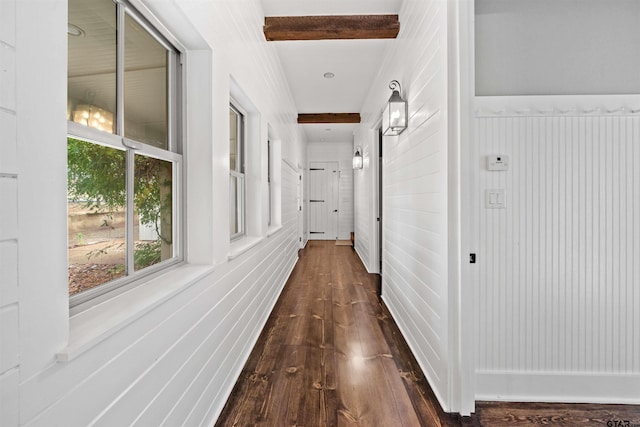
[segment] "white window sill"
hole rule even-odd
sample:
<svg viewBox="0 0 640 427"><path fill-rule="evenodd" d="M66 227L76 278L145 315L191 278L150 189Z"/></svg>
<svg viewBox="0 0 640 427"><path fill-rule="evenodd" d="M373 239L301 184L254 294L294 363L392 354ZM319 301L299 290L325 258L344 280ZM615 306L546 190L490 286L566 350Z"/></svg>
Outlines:
<svg viewBox="0 0 640 427"><path fill-rule="evenodd" d="M113 335L143 316L175 295L213 271L213 267L209 265L195 265L185 264L171 270L91 308L71 316L68 347L56 354L57 362L68 362L94 347L98 343Z"/></svg>
<svg viewBox="0 0 640 427"><path fill-rule="evenodd" d="M236 241L231 242L228 256L228 260L232 260L236 258L249 250L257 245L264 240L264 237L256 237L246 236Z"/></svg>
<svg viewBox="0 0 640 427"><path fill-rule="evenodd" d="M267 237L270 237L278 232L282 229L282 226L280 225L269 226L267 233Z"/></svg>

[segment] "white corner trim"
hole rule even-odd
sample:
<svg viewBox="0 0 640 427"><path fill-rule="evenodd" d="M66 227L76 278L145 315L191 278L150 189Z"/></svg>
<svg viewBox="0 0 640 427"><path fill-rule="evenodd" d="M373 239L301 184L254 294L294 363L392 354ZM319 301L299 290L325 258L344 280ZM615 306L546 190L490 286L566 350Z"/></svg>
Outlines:
<svg viewBox="0 0 640 427"><path fill-rule="evenodd" d="M72 360L143 316L178 293L215 270L211 265L193 265L185 264L149 280L145 283L135 287L91 308L70 317L69 341L67 347L55 355L58 362L67 362Z"/></svg>
<svg viewBox="0 0 640 427"><path fill-rule="evenodd" d="M477 381L476 400L531 402L595 403L604 404L640 404L640 374L612 374L560 372L532 372L478 371L476 375Z"/></svg>

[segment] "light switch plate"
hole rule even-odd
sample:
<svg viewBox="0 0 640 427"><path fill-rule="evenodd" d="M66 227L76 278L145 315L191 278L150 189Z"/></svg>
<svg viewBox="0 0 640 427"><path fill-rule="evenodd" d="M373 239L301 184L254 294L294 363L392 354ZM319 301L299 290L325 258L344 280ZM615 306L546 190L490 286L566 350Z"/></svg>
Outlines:
<svg viewBox="0 0 640 427"><path fill-rule="evenodd" d="M490 209L506 209L506 191L503 189L485 189L485 208Z"/></svg>

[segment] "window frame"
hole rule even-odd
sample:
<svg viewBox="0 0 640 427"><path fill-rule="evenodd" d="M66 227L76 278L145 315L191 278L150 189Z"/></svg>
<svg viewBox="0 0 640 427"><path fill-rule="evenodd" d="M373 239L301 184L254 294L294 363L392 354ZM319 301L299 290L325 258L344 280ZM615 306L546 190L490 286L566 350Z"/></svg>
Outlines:
<svg viewBox="0 0 640 427"><path fill-rule="evenodd" d="M240 193L240 197L235 199L240 201L235 207L236 219L238 226L238 231L232 234L230 229L230 241L236 241L246 236L246 136L247 114L232 97L229 104L229 109L233 111L237 116L236 127L237 131L236 152L236 170L230 169L230 180L235 177L236 181L236 192ZM229 214L231 218L231 199L230 197Z"/></svg>
<svg viewBox="0 0 640 427"><path fill-rule="evenodd" d="M271 227L273 222L273 179L272 175L273 171L273 155L272 138L269 136L267 140L267 178L268 200L267 211L268 209L268 227Z"/></svg>
<svg viewBox="0 0 640 427"><path fill-rule="evenodd" d="M184 173L183 147L184 73L182 66L183 48L174 40L170 41L162 32L146 19L144 15L125 0L120 0L116 3L116 111L114 115L116 122L114 133L103 131L68 120L67 125L67 137L123 151L126 157L126 209L125 242L126 251L125 266L125 276L102 284L69 297L69 304L72 311L81 310L145 282L148 278L156 275L168 268L184 262L184 205L183 201L184 193L183 177ZM167 149L161 148L125 137L124 126L125 120L124 102L125 90L124 83L125 21L127 17L132 19L138 24L167 51ZM137 271L134 267L135 244L134 239L134 164L136 155L171 162L172 166L172 208L171 212L172 232L172 257Z"/></svg>

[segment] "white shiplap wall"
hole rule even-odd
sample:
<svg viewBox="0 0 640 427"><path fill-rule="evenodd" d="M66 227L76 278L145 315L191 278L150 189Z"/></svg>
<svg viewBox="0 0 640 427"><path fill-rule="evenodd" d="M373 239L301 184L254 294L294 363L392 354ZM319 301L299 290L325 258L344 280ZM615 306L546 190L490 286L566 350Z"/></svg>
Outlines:
<svg viewBox="0 0 640 427"><path fill-rule="evenodd" d="M363 159L363 169L353 171L354 189L354 233L355 237L354 248L369 273L379 273L379 266L375 264L375 252L377 248L375 231L377 210L377 199L373 189L378 187L375 179L377 172L377 166L371 162L377 160L377 155L372 148L376 142L372 140L374 131L360 128L356 132L354 137L362 151Z"/></svg>
<svg viewBox="0 0 640 427"><path fill-rule="evenodd" d="M187 139L185 146L187 173L187 260L196 262L179 270L192 279L174 278L174 291L151 307L137 312L101 336L93 336L92 326L74 328L76 315L70 321L66 272L66 151L64 142L66 130L66 55L66 0L26 0L18 2L0 1L0 39L13 47L7 28L17 28L19 39L16 108L0 107L0 173L2 221L0 227L1 313L6 306L19 310L19 323L1 318L2 359L0 365L0 422L1 426L178 425L213 425L297 258L298 242L295 179L284 162L282 166L282 227L270 235L251 236L255 245L229 259L228 206L228 128L229 81L233 78L260 113L258 129L264 130L255 144L266 146L268 122L282 141L282 158L293 164L305 164L304 136L296 124L296 111L274 48L265 42L261 29L262 15L259 1L173 2L150 2L153 14L186 45L187 105ZM55 356L85 334L92 338L66 361L58 361ZM11 116L17 116L17 138L12 138ZM0 82L4 102L5 77L12 75L2 72ZM266 170L254 170L255 179L266 178ZM20 209L20 234L14 223ZM128 293L120 297L135 306ZM38 126L33 126L33 116L40 117ZM42 205L49 209L43 222ZM81 314L91 319L93 309ZM14 291L19 276L20 294ZM17 198L17 208L10 203Z"/></svg>
<svg viewBox="0 0 640 427"><path fill-rule="evenodd" d="M424 2L408 2L403 12L404 33L401 38L411 45L407 54L416 58L415 63L410 65L404 78L411 117L408 130L397 138L385 138L383 142L383 296L419 362L442 406L447 410L451 403L449 399L449 385L450 365L448 345L448 326L447 233L447 91L446 2Z"/></svg>
<svg viewBox="0 0 640 427"><path fill-rule="evenodd" d="M299 226L298 222L299 218L298 203L298 187L300 179L297 169L289 162L285 160L282 163L282 227L290 231L291 236L286 239L293 238L295 245L299 245Z"/></svg>
<svg viewBox="0 0 640 427"><path fill-rule="evenodd" d="M18 214L17 201L18 181L16 128L15 69L15 23L13 19L15 12L15 0L8 0L0 3L0 425L11 427L19 425L18 403L19 386L19 326L18 271Z"/></svg>
<svg viewBox="0 0 640 427"><path fill-rule="evenodd" d="M374 155L375 131L383 108L390 95L389 83L393 78L401 82L404 96L408 101L410 120L408 129L398 137L383 137L383 243L382 296L421 366L442 406L449 411L452 407L450 383L452 363L449 348L450 325L449 320L448 245L449 231L447 194L448 190L448 128L447 71L448 63L447 2L409 0L404 2L400 14L402 25L396 44L386 53L379 77L367 99L363 113L363 124L357 133L354 144L363 147L365 154L365 168L357 179L357 224L376 219L366 214L368 196L375 187L375 170L371 164ZM374 246L374 227L358 227L357 235ZM366 251L357 246L360 256L366 260Z"/></svg>
<svg viewBox="0 0 640 427"><path fill-rule="evenodd" d="M477 334L478 397L482 399L505 399L640 403L640 223L640 116L628 112L640 106L637 97L630 106L621 105L597 109L593 99L585 101L578 98L567 107L549 108L556 101L540 97L524 106L504 98L495 98L488 108L480 108L476 123L476 137L481 163L477 191L483 194L485 189L506 189L506 209L487 209L479 205L479 286ZM509 171L489 172L484 165L486 155L509 155Z"/></svg>
<svg viewBox="0 0 640 427"><path fill-rule="evenodd" d="M221 411L227 396L251 348L295 261L295 234L290 230L283 230L248 253L222 266L144 317L97 345L77 359L47 369L47 379L42 381L28 381L23 387L23 392L33 400L23 403L25 416L35 417L28 425L45 427L59 422L69 426L104 425L199 425L206 420L210 421Z"/></svg>

